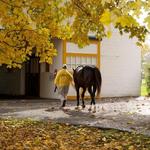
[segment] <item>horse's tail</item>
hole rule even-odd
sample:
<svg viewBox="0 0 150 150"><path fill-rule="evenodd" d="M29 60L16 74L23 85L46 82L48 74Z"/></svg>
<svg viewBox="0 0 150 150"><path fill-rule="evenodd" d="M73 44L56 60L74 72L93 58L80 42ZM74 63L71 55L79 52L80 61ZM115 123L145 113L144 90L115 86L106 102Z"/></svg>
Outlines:
<svg viewBox="0 0 150 150"><path fill-rule="evenodd" d="M98 97L101 91L102 78L101 75L100 70L97 68L94 69L96 82L97 91L97 95Z"/></svg>

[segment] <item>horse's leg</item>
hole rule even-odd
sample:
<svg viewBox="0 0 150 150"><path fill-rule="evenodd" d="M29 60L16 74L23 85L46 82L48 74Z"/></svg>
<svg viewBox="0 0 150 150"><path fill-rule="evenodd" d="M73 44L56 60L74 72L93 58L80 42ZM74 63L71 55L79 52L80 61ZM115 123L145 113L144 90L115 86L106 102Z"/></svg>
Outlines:
<svg viewBox="0 0 150 150"><path fill-rule="evenodd" d="M91 99L90 106L88 110L91 111L92 109L92 102L93 104L92 97L92 87L90 87L92 86L88 87L88 91L91 97Z"/></svg>
<svg viewBox="0 0 150 150"><path fill-rule="evenodd" d="M96 112L96 107L95 103L96 105L95 98L96 87L97 86L93 85L93 89L92 93L91 97L92 95L91 99L92 97L92 102L94 106L93 114L94 113Z"/></svg>
<svg viewBox="0 0 150 150"><path fill-rule="evenodd" d="M79 97L80 99L79 92L79 87L76 87L77 97L77 107L74 109L79 109Z"/></svg>
<svg viewBox="0 0 150 150"><path fill-rule="evenodd" d="M82 95L81 94L82 100L82 108L85 108L84 97L84 93L85 95L86 88L83 88Z"/></svg>

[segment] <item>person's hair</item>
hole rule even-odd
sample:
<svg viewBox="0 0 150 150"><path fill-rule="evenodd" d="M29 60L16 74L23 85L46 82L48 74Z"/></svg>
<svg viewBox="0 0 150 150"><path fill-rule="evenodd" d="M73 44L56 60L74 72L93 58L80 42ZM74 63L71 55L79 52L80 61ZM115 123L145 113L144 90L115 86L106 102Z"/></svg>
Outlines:
<svg viewBox="0 0 150 150"><path fill-rule="evenodd" d="M64 63L62 68L64 69L67 69L67 65L65 64Z"/></svg>

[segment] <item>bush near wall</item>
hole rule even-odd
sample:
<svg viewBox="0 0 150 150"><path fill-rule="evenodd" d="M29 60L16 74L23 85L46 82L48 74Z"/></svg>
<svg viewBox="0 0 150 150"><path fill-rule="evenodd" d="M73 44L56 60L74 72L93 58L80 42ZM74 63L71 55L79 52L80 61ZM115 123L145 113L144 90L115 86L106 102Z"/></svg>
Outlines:
<svg viewBox="0 0 150 150"><path fill-rule="evenodd" d="M146 88L148 95L149 97L150 95L150 64L149 63L145 63L144 66L144 72L145 76Z"/></svg>

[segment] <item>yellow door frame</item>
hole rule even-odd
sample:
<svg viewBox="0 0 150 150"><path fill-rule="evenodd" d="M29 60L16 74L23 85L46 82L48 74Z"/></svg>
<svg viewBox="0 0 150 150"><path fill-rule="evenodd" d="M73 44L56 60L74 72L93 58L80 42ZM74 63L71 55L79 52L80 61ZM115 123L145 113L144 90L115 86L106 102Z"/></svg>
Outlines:
<svg viewBox="0 0 150 150"><path fill-rule="evenodd" d="M100 42L97 40L90 40L91 45L92 44L96 44L97 46L97 53L96 54L92 53L94 54L80 53L67 53L67 49L66 48L67 42L71 42L69 41L65 41L64 39L63 44L63 57L62 55L63 64L66 64L66 60L67 56L93 56L97 58L96 60L97 60L96 66L99 68L100 68ZM75 96L68 96L67 98L71 100L73 100L77 97ZM89 100L89 97L85 97L85 99L88 98ZM97 98L99 98L98 96Z"/></svg>

